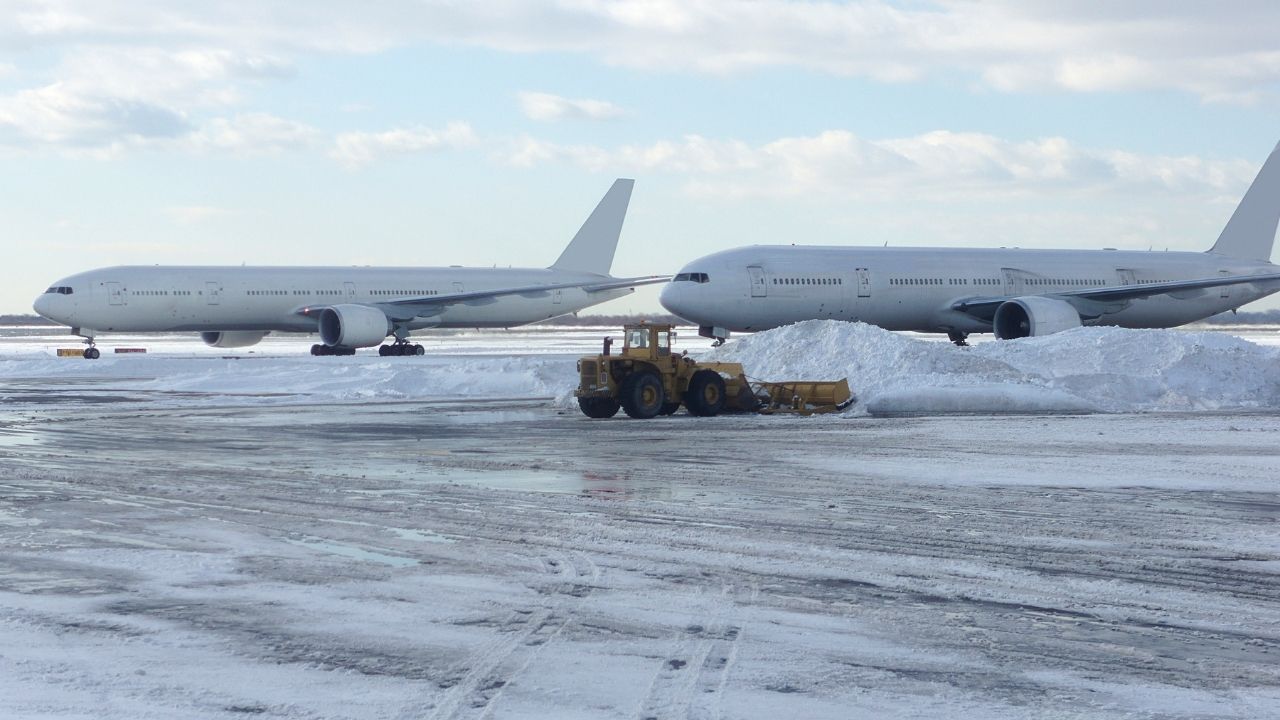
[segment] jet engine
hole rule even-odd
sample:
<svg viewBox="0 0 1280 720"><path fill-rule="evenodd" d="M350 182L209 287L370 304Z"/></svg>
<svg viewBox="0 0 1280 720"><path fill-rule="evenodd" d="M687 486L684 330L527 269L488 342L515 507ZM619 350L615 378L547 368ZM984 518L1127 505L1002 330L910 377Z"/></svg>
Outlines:
<svg viewBox="0 0 1280 720"><path fill-rule="evenodd" d="M993 318L993 330L998 339L1012 339L1047 335L1082 326L1080 315L1070 303L1055 298L1036 296L1028 296L1009 300L999 305Z"/></svg>
<svg viewBox="0 0 1280 720"><path fill-rule="evenodd" d="M219 348L236 348L252 346L260 342L268 333L260 331L208 331L201 333L201 338L206 345Z"/></svg>
<svg viewBox="0 0 1280 720"><path fill-rule="evenodd" d="M384 313L376 308L353 304L340 304L322 310L319 316L319 333L324 344L330 346L339 346L348 348L371 347L381 344L390 331L391 325Z"/></svg>

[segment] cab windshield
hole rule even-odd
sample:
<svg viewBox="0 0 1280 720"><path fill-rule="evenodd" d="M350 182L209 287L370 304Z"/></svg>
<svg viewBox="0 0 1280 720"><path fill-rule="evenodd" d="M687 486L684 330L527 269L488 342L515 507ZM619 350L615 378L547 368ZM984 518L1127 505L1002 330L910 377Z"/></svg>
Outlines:
<svg viewBox="0 0 1280 720"><path fill-rule="evenodd" d="M646 329L637 329L628 331L626 343L629 348L643 349L648 347L649 331Z"/></svg>

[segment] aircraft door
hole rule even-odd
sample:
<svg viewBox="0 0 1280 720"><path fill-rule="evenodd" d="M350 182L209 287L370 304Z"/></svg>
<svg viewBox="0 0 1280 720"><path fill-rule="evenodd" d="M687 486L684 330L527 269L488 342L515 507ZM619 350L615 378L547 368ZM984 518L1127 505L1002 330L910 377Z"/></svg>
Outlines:
<svg viewBox="0 0 1280 720"><path fill-rule="evenodd" d="M751 297L767 297L767 285L765 273L761 266L748 266L747 268L750 278L750 291Z"/></svg>
<svg viewBox="0 0 1280 720"><path fill-rule="evenodd" d="M117 282L108 282L106 284L108 291L109 305L126 305L124 293L122 291L121 284Z"/></svg>
<svg viewBox="0 0 1280 720"><path fill-rule="evenodd" d="M1119 285L1124 286L1136 284L1136 280L1135 271L1131 269L1123 269L1117 268L1116 271Z"/></svg>
<svg viewBox="0 0 1280 720"><path fill-rule="evenodd" d="M562 300L562 291L559 289L557 289L552 292L552 300L553 304L557 305L561 304Z"/></svg>
<svg viewBox="0 0 1280 720"><path fill-rule="evenodd" d="M1004 294L1007 296L1018 296L1023 294L1024 290L1024 277L1021 271L1010 268L1001 268L1004 281Z"/></svg>
<svg viewBox="0 0 1280 720"><path fill-rule="evenodd" d="M464 292L464 284L460 282L453 282L452 285L454 293L460 293Z"/></svg>
<svg viewBox="0 0 1280 720"><path fill-rule="evenodd" d="M206 303L209 305L220 305L220 292L221 290L220 283L213 281L206 281L206 291L205 289Z"/></svg>
<svg viewBox="0 0 1280 720"><path fill-rule="evenodd" d="M1220 298L1225 299L1229 299L1231 296L1232 286L1228 285L1225 285L1220 287ZM1230 270L1220 270L1219 274L1223 276L1229 276L1233 274Z"/></svg>
<svg viewBox="0 0 1280 720"><path fill-rule="evenodd" d="M868 268L857 268L855 271L857 283L857 297L862 298L869 298L871 295L871 280Z"/></svg>

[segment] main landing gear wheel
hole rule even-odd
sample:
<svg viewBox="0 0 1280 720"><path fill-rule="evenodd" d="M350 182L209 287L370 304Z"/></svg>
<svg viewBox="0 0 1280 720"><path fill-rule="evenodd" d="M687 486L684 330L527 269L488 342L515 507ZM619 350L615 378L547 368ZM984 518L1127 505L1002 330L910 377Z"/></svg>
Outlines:
<svg viewBox="0 0 1280 720"><path fill-rule="evenodd" d="M100 356L100 351L95 347L90 347L86 348L83 352L83 357L86 359L98 359Z"/></svg>
<svg viewBox="0 0 1280 720"><path fill-rule="evenodd" d="M425 354L425 349L421 344L398 343L390 345L381 345L379 348L379 355L384 357L391 356L421 356Z"/></svg>
<svg viewBox="0 0 1280 720"><path fill-rule="evenodd" d="M638 419L647 419L657 416L666 402L665 393L662 382L658 375L652 372L639 372L628 377L623 383L620 389L620 398L622 408L628 416Z"/></svg>
<svg viewBox="0 0 1280 720"><path fill-rule="evenodd" d="M616 400L606 397L578 397L578 403L580 408L584 415L591 418L600 419L613 417L618 412L620 405Z"/></svg>
<svg viewBox="0 0 1280 720"><path fill-rule="evenodd" d="M355 355L356 349L347 347L335 346L331 346L320 344L313 344L310 351L313 356L350 356Z"/></svg>
<svg viewBox="0 0 1280 720"><path fill-rule="evenodd" d="M719 414L723 409L726 398L726 390L723 378L716 371L705 369L694 373L689 382L688 389L685 396L685 403L691 415L709 417Z"/></svg>

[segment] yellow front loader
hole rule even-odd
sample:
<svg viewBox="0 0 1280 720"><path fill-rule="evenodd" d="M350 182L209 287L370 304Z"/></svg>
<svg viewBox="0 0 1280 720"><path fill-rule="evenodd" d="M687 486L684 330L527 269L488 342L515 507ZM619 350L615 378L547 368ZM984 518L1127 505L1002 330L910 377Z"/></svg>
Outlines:
<svg viewBox="0 0 1280 720"><path fill-rule="evenodd" d="M672 349L676 334L672 325L639 323L623 327L624 341L621 353L612 354L612 338L605 338L601 355L585 357L578 361L579 386L575 393L582 412L592 418L611 418L621 409L631 418L650 418L674 413L683 405L692 416L711 416L730 411L745 412L810 414L842 410L854 401L846 380L769 382L750 380L739 363L700 363Z"/></svg>

